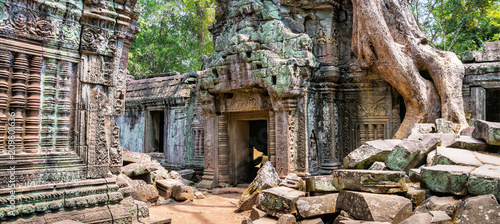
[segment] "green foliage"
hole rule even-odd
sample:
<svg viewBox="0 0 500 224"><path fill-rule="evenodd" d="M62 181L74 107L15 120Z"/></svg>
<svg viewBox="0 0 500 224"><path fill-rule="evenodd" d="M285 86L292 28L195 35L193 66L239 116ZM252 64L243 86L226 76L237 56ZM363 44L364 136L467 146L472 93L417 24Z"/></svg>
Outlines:
<svg viewBox="0 0 500 224"><path fill-rule="evenodd" d="M128 69L132 75L136 76L175 71L182 73L191 72L198 70L202 64L201 56L211 54L213 50L212 37L208 30L208 26L213 22L215 5L214 0L140 0L145 7L137 23L141 31L137 36L137 40L133 43L130 49Z"/></svg>
<svg viewBox="0 0 500 224"><path fill-rule="evenodd" d="M428 35L430 43L440 50L452 51L458 54L467 50L479 50L482 46L483 42L499 40L500 30L500 0L411 0L412 9L416 18L424 32Z"/></svg>

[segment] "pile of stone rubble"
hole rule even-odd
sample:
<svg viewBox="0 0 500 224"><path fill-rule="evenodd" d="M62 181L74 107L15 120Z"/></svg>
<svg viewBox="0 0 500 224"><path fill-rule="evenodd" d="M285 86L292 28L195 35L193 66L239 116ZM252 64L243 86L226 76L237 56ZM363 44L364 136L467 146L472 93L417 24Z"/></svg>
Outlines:
<svg viewBox="0 0 500 224"><path fill-rule="evenodd" d="M343 169L333 171L331 175L306 177L302 178L290 173L282 182L269 162L260 169L257 176L240 199L238 206L240 210L252 210L249 216L242 223L304 223L333 223L337 224L376 223L432 224L456 223L486 224L500 223L500 207L498 203L500 199L500 123L488 122L480 120L475 122L475 127L465 128L458 135L459 127L450 122L438 118L435 124L417 124L408 138L403 140L379 140L369 141L350 153L343 161Z"/></svg>
<svg viewBox="0 0 500 224"><path fill-rule="evenodd" d="M172 171L170 172L163 167L160 163L147 154L127 151L123 151L123 157L124 165L118 178L122 184L127 185L131 190L130 195L136 200L152 203L161 203L168 199L173 199L180 201L199 199L203 199L204 195L190 186L192 182L190 179L196 171L192 170Z"/></svg>

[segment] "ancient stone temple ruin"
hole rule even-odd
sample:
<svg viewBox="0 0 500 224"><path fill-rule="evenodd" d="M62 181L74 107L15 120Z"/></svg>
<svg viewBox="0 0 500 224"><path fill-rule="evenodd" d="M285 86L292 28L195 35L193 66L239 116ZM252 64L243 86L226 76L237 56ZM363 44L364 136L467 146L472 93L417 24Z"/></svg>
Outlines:
<svg viewBox="0 0 500 224"><path fill-rule="evenodd" d="M180 74L172 71L172 73L160 74L134 79L128 79L125 104L125 115L116 118L117 124L120 128L120 138L121 146L127 150L151 154L167 168L171 169L194 168L201 171L203 167L204 154L203 150L204 144L203 124L200 115L200 108L196 102L195 91L196 73Z"/></svg>
<svg viewBox="0 0 500 224"><path fill-rule="evenodd" d="M500 122L500 41L494 42L484 42L482 51L467 52L462 55L462 59L466 70L464 81L463 95L466 107L464 112L471 118L469 123L474 124L475 120L479 119L497 122Z"/></svg>
<svg viewBox="0 0 500 224"><path fill-rule="evenodd" d="M252 167L253 138L266 143L260 150L267 156L281 177L293 172L302 175L329 173L339 167L342 159L352 150L368 140L391 138L401 122L404 106L396 91L378 76L360 69L351 53L352 7L350 1L282 1L278 3L267 1L229 1L219 2L216 14L216 21L211 31L214 38L214 55L205 62L205 70L198 72L198 99L202 107L205 126L205 170L201 186L210 187L247 183L255 177L255 171Z"/></svg>
<svg viewBox="0 0 500 224"><path fill-rule="evenodd" d="M138 30L135 23L139 15L135 0L129 1L118 0L86 1L67 0L63 1L22 1L0 0L0 183L0 223L6 220L18 223L51 223L68 219L84 222L115 223L128 223L137 218L137 205L132 202L129 207L123 205L124 195L113 174L119 173L122 165L122 148L119 143L119 130L114 118L124 114L125 79L129 48Z"/></svg>

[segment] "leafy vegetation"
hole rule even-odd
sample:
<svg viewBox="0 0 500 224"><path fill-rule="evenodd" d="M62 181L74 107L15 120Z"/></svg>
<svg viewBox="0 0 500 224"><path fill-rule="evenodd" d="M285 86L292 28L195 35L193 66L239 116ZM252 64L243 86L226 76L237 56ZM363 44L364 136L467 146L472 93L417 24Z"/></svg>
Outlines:
<svg viewBox="0 0 500 224"><path fill-rule="evenodd" d="M211 54L213 50L212 37L208 30L208 26L213 22L215 5L214 0L139 0L144 5L144 9L137 23L141 31L137 38L130 48L128 69L132 75L136 76L175 71L183 73L196 71L201 67L202 63L201 56Z"/></svg>
<svg viewBox="0 0 500 224"><path fill-rule="evenodd" d="M453 51L458 54L467 50L479 50L482 46L483 42L499 40L500 32L500 0L411 0L410 4L416 18L424 32L428 35L429 42L437 48L441 50Z"/></svg>

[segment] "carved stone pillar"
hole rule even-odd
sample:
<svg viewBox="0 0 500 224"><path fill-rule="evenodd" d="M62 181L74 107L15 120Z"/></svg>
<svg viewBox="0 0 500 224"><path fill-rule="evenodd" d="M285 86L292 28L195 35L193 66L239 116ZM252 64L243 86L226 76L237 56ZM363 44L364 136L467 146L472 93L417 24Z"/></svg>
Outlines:
<svg viewBox="0 0 500 224"><path fill-rule="evenodd" d="M483 120L486 119L486 89L481 86L476 86L478 87L471 87L471 103L472 101L471 110L472 113L470 118L481 119ZM471 120L469 123L474 124L475 120Z"/></svg>
<svg viewBox="0 0 500 224"><path fill-rule="evenodd" d="M217 146L218 126L217 117L212 111L208 110L203 110L203 115L205 124L204 139L206 140L204 143L204 168L202 180L197 186L203 188L210 189L214 187L218 180L219 169L218 168L218 152L216 146Z"/></svg>
<svg viewBox="0 0 500 224"><path fill-rule="evenodd" d="M269 119L268 126L269 132L268 136L269 140L269 150L270 160L273 166L276 167L276 120L275 116L276 116L274 111L270 111L269 114Z"/></svg>
<svg viewBox="0 0 500 224"><path fill-rule="evenodd" d="M226 186L229 182L229 154L228 129L228 120L226 112L218 116L218 164L219 168L218 183L219 186Z"/></svg>

